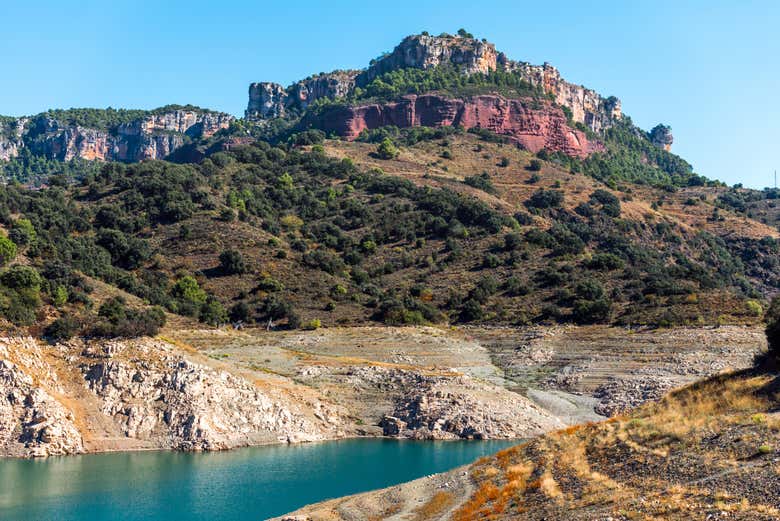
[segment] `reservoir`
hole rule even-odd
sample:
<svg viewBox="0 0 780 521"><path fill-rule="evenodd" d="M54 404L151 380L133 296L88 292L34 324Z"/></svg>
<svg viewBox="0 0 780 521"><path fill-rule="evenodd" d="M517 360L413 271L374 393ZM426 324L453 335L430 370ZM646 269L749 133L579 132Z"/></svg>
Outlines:
<svg viewBox="0 0 780 521"><path fill-rule="evenodd" d="M275 445L212 453L188 453L160 451L101 454L30 460L0 459L0 520L80 521L109 519L119 521L164 520L260 520L286 513L313 502L389 486L460 466L515 444L520 441L419 441L376 439L357 439L297 445Z"/></svg>

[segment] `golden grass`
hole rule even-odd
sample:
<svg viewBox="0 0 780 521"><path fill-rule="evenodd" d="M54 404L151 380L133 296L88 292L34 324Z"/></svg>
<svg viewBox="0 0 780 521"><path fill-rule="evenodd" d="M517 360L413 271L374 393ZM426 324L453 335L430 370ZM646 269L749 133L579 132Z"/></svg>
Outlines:
<svg viewBox="0 0 780 521"><path fill-rule="evenodd" d="M455 499L451 492L443 491L439 491L432 496L424 505L415 510L416 520L421 521L428 520L440 515L453 506Z"/></svg>

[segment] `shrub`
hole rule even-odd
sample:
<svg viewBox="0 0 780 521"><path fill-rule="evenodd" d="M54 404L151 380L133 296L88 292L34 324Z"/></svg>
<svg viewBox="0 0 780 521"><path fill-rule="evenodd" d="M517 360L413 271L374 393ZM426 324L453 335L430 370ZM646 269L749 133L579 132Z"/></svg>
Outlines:
<svg viewBox="0 0 780 521"><path fill-rule="evenodd" d="M483 174L468 176L464 178L464 183L468 185L481 190L488 193L495 193L496 191L495 187L491 182L489 174L486 172L481 173Z"/></svg>
<svg viewBox="0 0 780 521"><path fill-rule="evenodd" d="M602 189L597 189L591 194L590 199L591 204L601 204L603 213L611 217L619 217L621 212L621 207L619 199L611 193Z"/></svg>
<svg viewBox="0 0 780 521"><path fill-rule="evenodd" d="M501 157L500 162L499 160L498 166L503 167L508 167L510 163L510 162L509 158L505 157Z"/></svg>
<svg viewBox="0 0 780 521"><path fill-rule="evenodd" d="M235 304L231 307L229 313L229 317L232 322L243 322L249 319L250 312L249 307L247 303L242 301Z"/></svg>
<svg viewBox="0 0 780 521"><path fill-rule="evenodd" d="M531 198L524 203L529 208L536 208L540 209L560 207L564 199L563 192L556 190L539 189L532 194Z"/></svg>
<svg viewBox="0 0 780 521"><path fill-rule="evenodd" d="M225 275L242 274L247 272L247 267L245 262L241 253L235 250L225 250L219 255L220 269Z"/></svg>
<svg viewBox="0 0 780 521"><path fill-rule="evenodd" d="M9 238L15 243L19 245L28 245L35 241L37 236L34 228L29 219L18 219L13 225L9 233Z"/></svg>
<svg viewBox="0 0 780 521"><path fill-rule="evenodd" d="M523 296L528 294L530 290L526 284L518 278L514 276L512 276L505 282L505 286L508 294L511 296Z"/></svg>
<svg viewBox="0 0 780 521"><path fill-rule="evenodd" d="M591 269L598 270L609 271L623 268L625 264L621 258L611 253L600 253L593 255L593 257L586 262L586 266Z"/></svg>
<svg viewBox="0 0 780 521"><path fill-rule="evenodd" d="M749 300L745 302L745 304L747 313L753 316L761 316L763 312L763 309L760 303L754 300Z"/></svg>
<svg viewBox="0 0 780 521"><path fill-rule="evenodd" d="M8 288L19 289L32 289L39 292L43 279L35 268L27 266L16 265L11 267L0 275L0 282Z"/></svg>
<svg viewBox="0 0 780 521"><path fill-rule="evenodd" d="M214 326L219 326L226 323L228 320L228 315L221 303L215 298L210 296L201 306L198 317L199 321Z"/></svg>
<svg viewBox="0 0 780 521"><path fill-rule="evenodd" d="M394 144L390 139L386 137L380 143L377 148L376 152L376 156L381 159L388 160L393 159L397 156L399 152L397 148Z"/></svg>
<svg viewBox="0 0 780 521"><path fill-rule="evenodd" d="M321 323L320 319L313 319L309 321L304 325L303 329L308 330L316 330L320 328L321 327Z"/></svg>
<svg viewBox="0 0 780 521"><path fill-rule="evenodd" d="M517 233L510 233L504 236L504 249L507 251L511 251L516 249L521 246L523 242L523 238L521 234Z"/></svg>
<svg viewBox="0 0 780 521"><path fill-rule="evenodd" d="M124 299L120 297L115 297L108 300L101 305L98 315L103 319L91 329L91 335L110 338L115 337L132 338L142 336L155 336L166 321L165 312L159 307L155 307L144 309L129 307Z"/></svg>
<svg viewBox="0 0 780 521"><path fill-rule="evenodd" d="M542 166L542 162L538 159L532 159L527 167L528 170L531 171L537 172L541 170Z"/></svg>
<svg viewBox="0 0 780 521"><path fill-rule="evenodd" d="M605 293L603 286L598 281L591 279L585 279L577 284L575 291L579 298L591 301L601 299Z"/></svg>
<svg viewBox="0 0 780 521"><path fill-rule="evenodd" d="M8 238L4 236L0 236L0 266L5 265L14 259L17 253L17 247L15 243Z"/></svg>
<svg viewBox="0 0 780 521"><path fill-rule="evenodd" d="M68 315L63 315L51 323L44 331L44 336L55 342L68 340L74 336L78 331L80 329L81 325L75 317Z"/></svg>
<svg viewBox="0 0 780 521"><path fill-rule="evenodd" d="M172 293L174 297L188 303L196 304L200 305L206 302L207 296L205 291L201 289L197 281L194 277L188 275L181 278L177 281L172 290Z"/></svg>
<svg viewBox="0 0 780 521"><path fill-rule="evenodd" d="M480 303L474 299L469 299L464 303L462 311L460 316L461 320L465 322L469 322L479 320L484 316L484 312Z"/></svg>
<svg viewBox="0 0 780 521"><path fill-rule="evenodd" d="M489 253L484 256L483 261L483 268L496 268L501 264L501 260L495 254Z"/></svg>
<svg viewBox="0 0 780 521"><path fill-rule="evenodd" d="M573 319L579 323L583 324L607 321L609 319L611 310L611 302L603 297L596 300L577 300L574 305L573 312Z"/></svg>

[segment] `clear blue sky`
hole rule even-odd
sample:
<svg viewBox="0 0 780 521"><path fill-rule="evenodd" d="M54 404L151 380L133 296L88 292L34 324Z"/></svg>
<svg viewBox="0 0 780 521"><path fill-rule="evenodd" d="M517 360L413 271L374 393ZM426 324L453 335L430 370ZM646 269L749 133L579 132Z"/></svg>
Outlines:
<svg viewBox="0 0 780 521"><path fill-rule="evenodd" d="M779 168L780 122L780 1L558 1L464 1L434 2L397 0L392 2L338 1L253 2L247 1L96 1L70 2L66 1L5 2L0 52L4 80L0 84L0 114L19 115L36 113L49 108L86 107L150 108L171 103L189 103L243 115L249 82L267 80L286 84L313 73L340 68L359 68L384 51L391 50L405 35L420 32L453 32L462 27L491 41L512 58L538 63L548 61L557 66L566 79L621 98L625 112L646 130L661 121L674 127L674 151L690 161L699 173L731 183L741 182L754 187L770 186L773 169Z"/></svg>

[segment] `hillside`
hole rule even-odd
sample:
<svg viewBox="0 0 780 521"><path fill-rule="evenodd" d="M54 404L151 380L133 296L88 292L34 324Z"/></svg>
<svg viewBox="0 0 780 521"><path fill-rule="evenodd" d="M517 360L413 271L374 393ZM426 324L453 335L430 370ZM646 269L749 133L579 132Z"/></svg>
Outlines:
<svg viewBox="0 0 780 521"><path fill-rule="evenodd" d="M578 426L554 432L448 473L433 476L391 488L312 505L279 520L309 521L353 519L356 514L371 519L469 520L474 519L584 520L601 519L629 520L634 519L736 519L769 520L780 517L780 483L777 470L777 450L780 443L777 403L777 376L744 372L711 378L673 392L659 402L604 422Z"/></svg>
<svg viewBox="0 0 780 521"><path fill-rule="evenodd" d="M127 166L109 162L74 185L60 184L36 192L15 185L3 188L2 215L19 261L43 274L37 285L42 302L16 297L9 287L5 316L17 325L45 325L59 313L90 324L90 305L77 273L104 280L155 305L214 324L229 320L292 327L380 322L389 324L460 323L519 324L561 322L667 325L684 324L751 323L760 318L762 303L778 286L777 230L723 205L721 187L696 186L673 189L611 178L607 184L585 172L590 163L572 163L558 155L531 153L487 135L451 130L396 135L398 156L378 160L376 143L329 140L319 144L235 145L196 164L146 162ZM311 131L296 138L301 143L322 140L321 135Z"/></svg>

